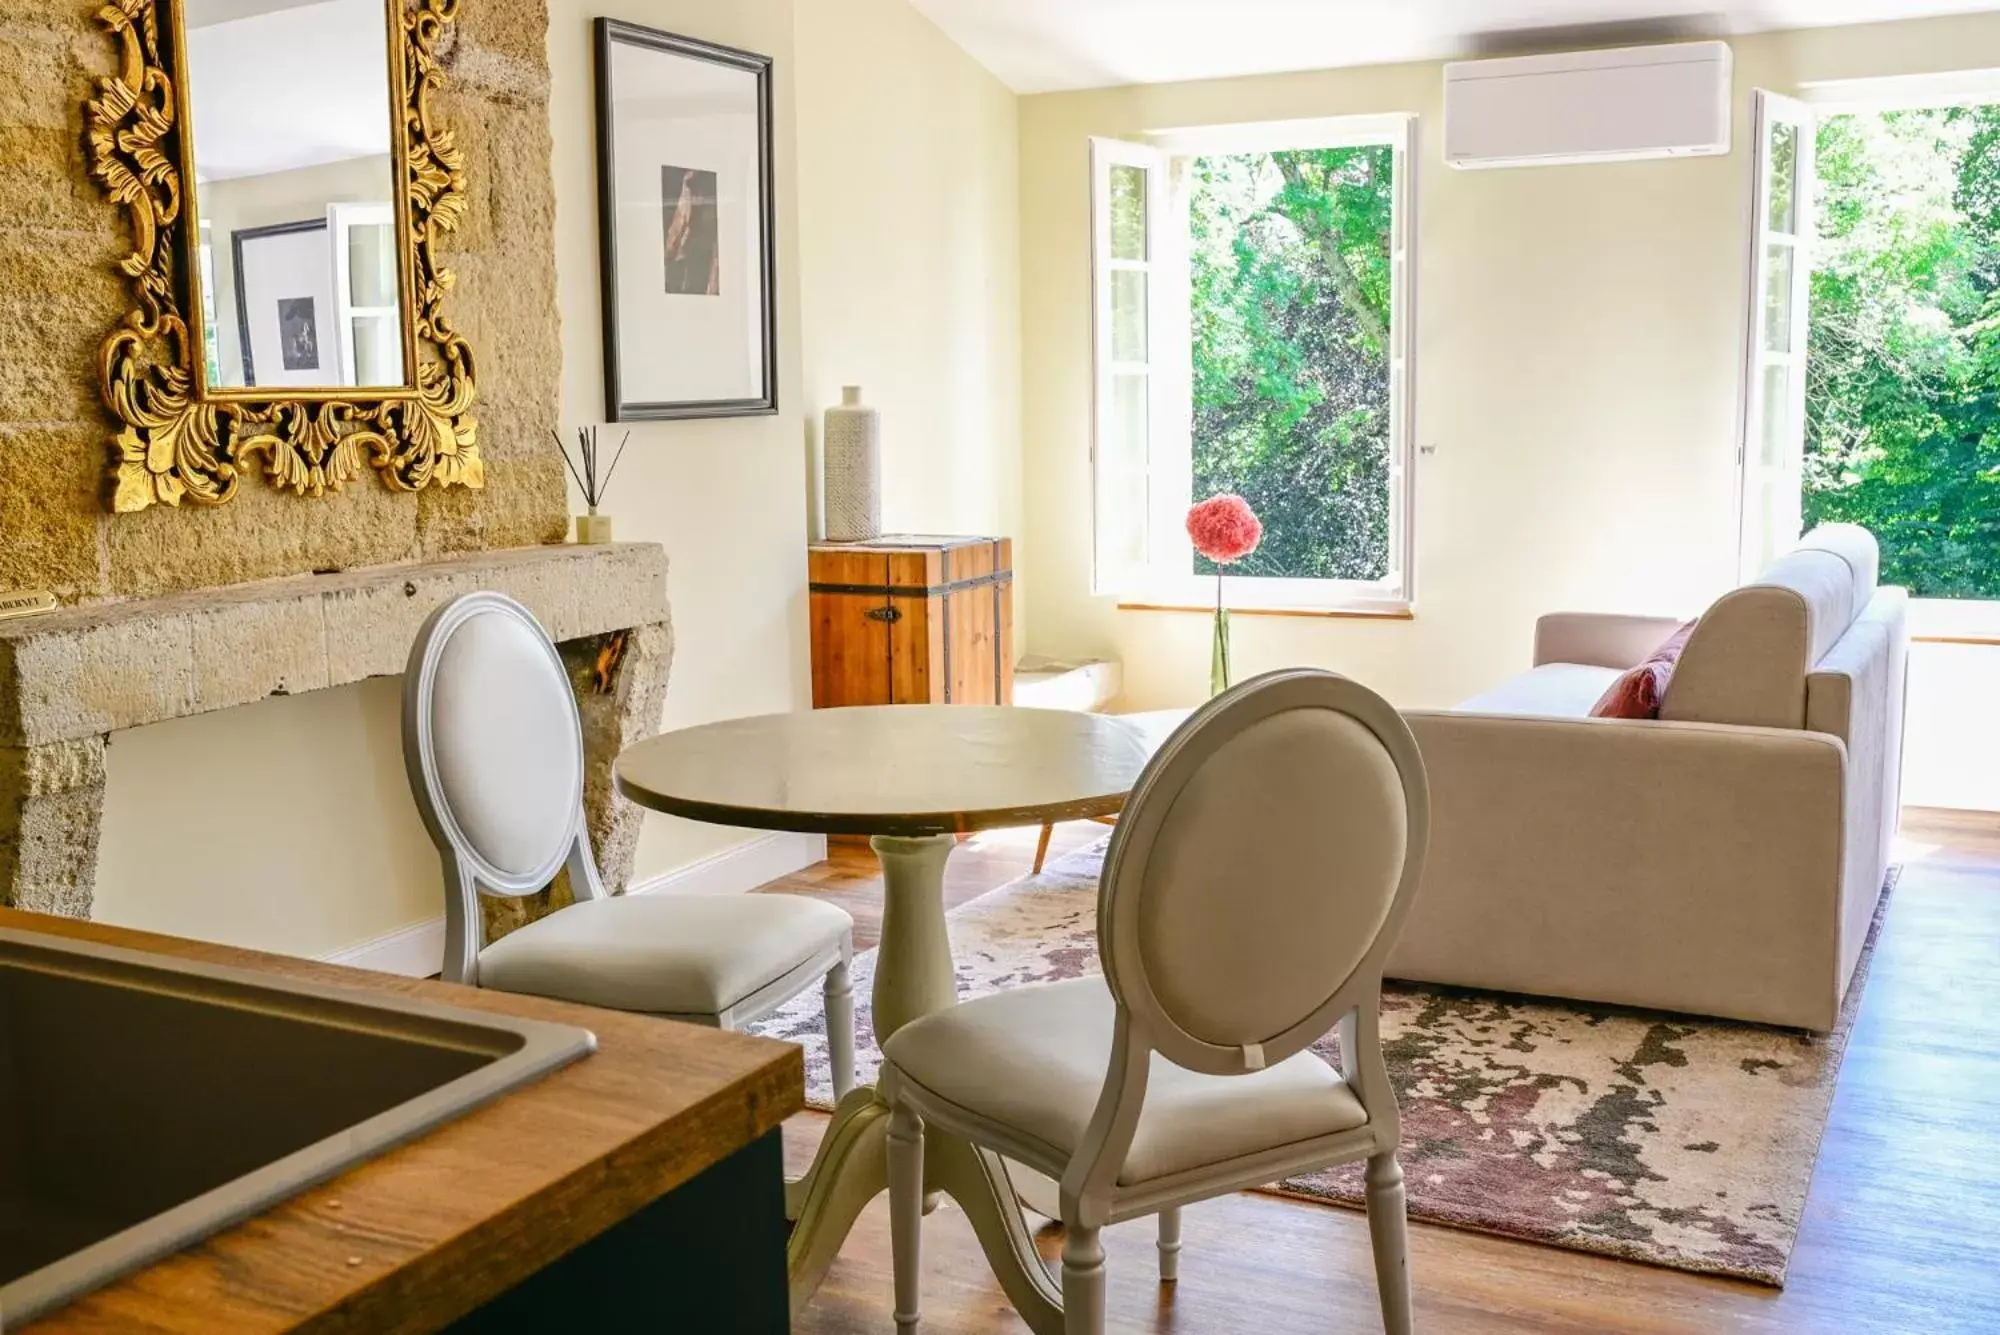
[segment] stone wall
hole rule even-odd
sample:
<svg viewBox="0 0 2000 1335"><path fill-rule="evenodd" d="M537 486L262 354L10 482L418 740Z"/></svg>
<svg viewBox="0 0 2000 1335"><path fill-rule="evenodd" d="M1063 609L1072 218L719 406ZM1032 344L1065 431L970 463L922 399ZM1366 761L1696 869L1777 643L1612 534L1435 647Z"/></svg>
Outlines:
<svg viewBox="0 0 2000 1335"><path fill-rule="evenodd" d="M486 489L392 493L370 473L327 499L303 499L248 478L231 504L109 515L103 501L110 425L98 393L98 346L128 309L125 283L113 265L128 249L125 217L86 175L82 105L114 65L115 45L94 18L102 0L0 0L0 318L0 589L48 588L66 602L159 594L264 578L561 540L568 515L563 473L548 434L557 424L561 354L556 307L545 0L464 0L444 54L451 85L436 107L466 153L470 208L440 252L458 280L446 308L474 350Z"/></svg>

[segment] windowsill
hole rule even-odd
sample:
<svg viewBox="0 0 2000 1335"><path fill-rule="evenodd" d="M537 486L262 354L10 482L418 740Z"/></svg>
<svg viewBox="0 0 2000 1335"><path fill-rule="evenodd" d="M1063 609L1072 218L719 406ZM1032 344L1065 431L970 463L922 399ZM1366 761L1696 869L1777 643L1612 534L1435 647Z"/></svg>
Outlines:
<svg viewBox="0 0 2000 1335"><path fill-rule="evenodd" d="M1909 607L1909 628L1911 640L1917 643L1978 645L2000 645L2000 600L1912 598Z"/></svg>
<svg viewBox="0 0 2000 1335"><path fill-rule="evenodd" d="M1226 608L1233 616L1262 616L1389 621L1411 621L1415 619L1413 609L1408 607L1326 607L1231 604ZM1130 611L1211 614L1216 610L1213 604L1176 603L1121 600L1116 605L1118 611Z"/></svg>
<svg viewBox="0 0 2000 1335"><path fill-rule="evenodd" d="M1956 634L1912 634L1911 643L1978 646L2000 646L2000 631Z"/></svg>

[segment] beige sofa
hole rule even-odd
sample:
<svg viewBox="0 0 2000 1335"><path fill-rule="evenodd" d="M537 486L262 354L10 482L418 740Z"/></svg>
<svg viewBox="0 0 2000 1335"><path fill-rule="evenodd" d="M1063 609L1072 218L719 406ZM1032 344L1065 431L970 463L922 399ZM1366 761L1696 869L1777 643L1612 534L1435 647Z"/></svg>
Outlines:
<svg viewBox="0 0 2000 1335"><path fill-rule="evenodd" d="M1877 586L1878 548L1865 529L1838 524L1816 530L1759 577L1719 598L1700 618L1664 694L1659 722L1588 718L1600 693L1676 628L1673 619L1573 614L1544 617L1537 626L1534 669L1449 711L1410 715L1429 772L1433 813L1427 876L1388 967L1392 977L1720 1016L1823 1031L1833 1028L1879 898L1898 812L1907 632L1905 591Z"/></svg>

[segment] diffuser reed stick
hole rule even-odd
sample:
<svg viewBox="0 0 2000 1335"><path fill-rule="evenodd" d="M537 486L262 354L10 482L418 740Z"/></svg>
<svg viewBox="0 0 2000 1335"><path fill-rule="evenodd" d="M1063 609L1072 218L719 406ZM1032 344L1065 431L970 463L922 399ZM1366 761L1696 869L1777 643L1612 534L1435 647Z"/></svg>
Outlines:
<svg viewBox="0 0 2000 1335"><path fill-rule="evenodd" d="M576 457L572 458L570 450L565 446L559 433L552 432L566 466L582 492L589 511L595 514L630 439L629 430L600 477L600 455L597 427L578 427Z"/></svg>

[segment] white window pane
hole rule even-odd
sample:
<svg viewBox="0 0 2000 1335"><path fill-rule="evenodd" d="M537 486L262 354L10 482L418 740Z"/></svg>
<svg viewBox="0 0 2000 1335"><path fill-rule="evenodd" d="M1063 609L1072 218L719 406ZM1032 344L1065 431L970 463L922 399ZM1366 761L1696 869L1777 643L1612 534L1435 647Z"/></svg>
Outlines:
<svg viewBox="0 0 2000 1335"><path fill-rule="evenodd" d="M397 305L398 282L392 224L386 223L353 225L348 232L350 305L357 307L380 307Z"/></svg>
<svg viewBox="0 0 2000 1335"><path fill-rule="evenodd" d="M1098 561L1101 569L1113 572L1128 572L1140 570L1146 562L1146 515L1148 503L1148 476L1144 471L1101 473L1098 485Z"/></svg>
<svg viewBox="0 0 2000 1335"><path fill-rule="evenodd" d="M1148 275L1140 270L1116 270L1110 274L1112 310L1111 328L1112 360L1121 363L1145 363L1148 359Z"/></svg>
<svg viewBox="0 0 2000 1335"><path fill-rule="evenodd" d="M1790 375L1791 367L1786 364L1767 364L1762 371L1762 418L1759 445L1760 463L1772 468L1782 463L1789 450L1789 421L1791 409Z"/></svg>
<svg viewBox="0 0 2000 1335"><path fill-rule="evenodd" d="M364 386L395 386L403 383L400 329L398 321L390 315L359 315L352 319L356 384Z"/></svg>
<svg viewBox="0 0 2000 1335"><path fill-rule="evenodd" d="M1100 447L1100 467L1108 471L1143 471L1147 464L1147 440L1149 420L1149 380L1144 374L1114 374L1110 379L1107 429Z"/></svg>
<svg viewBox="0 0 2000 1335"><path fill-rule="evenodd" d="M1143 261L1147 259L1147 170L1141 166L1115 163L1109 170L1111 255L1115 259Z"/></svg>
<svg viewBox="0 0 2000 1335"><path fill-rule="evenodd" d="M1768 244L1766 248L1766 280L1764 298L1764 348L1771 351L1789 351L1792 346L1793 304L1793 278L1797 252L1795 247L1781 244Z"/></svg>
<svg viewBox="0 0 2000 1335"><path fill-rule="evenodd" d="M1769 146L1770 176L1769 229L1776 232L1795 233L1797 229L1798 145L1798 126L1782 122L1770 125Z"/></svg>
<svg viewBox="0 0 2000 1335"><path fill-rule="evenodd" d="M1751 567L1760 569L1777 555L1777 538L1779 493L1784 481L1775 474L1760 470L1752 485L1746 533L1749 545L1744 557Z"/></svg>
<svg viewBox="0 0 2000 1335"><path fill-rule="evenodd" d="M1150 380L1143 374L1115 374L1109 378L1104 428L1100 436L1097 469L1098 538L1100 568L1114 571L1135 569L1145 564L1149 496L1148 443Z"/></svg>
<svg viewBox="0 0 2000 1335"><path fill-rule="evenodd" d="M1745 557L1752 568L1760 570L1795 543L1801 531L1801 492L1797 473L1782 469L1759 469L1752 481L1749 502L1751 508L1746 518L1746 534L1749 544Z"/></svg>

